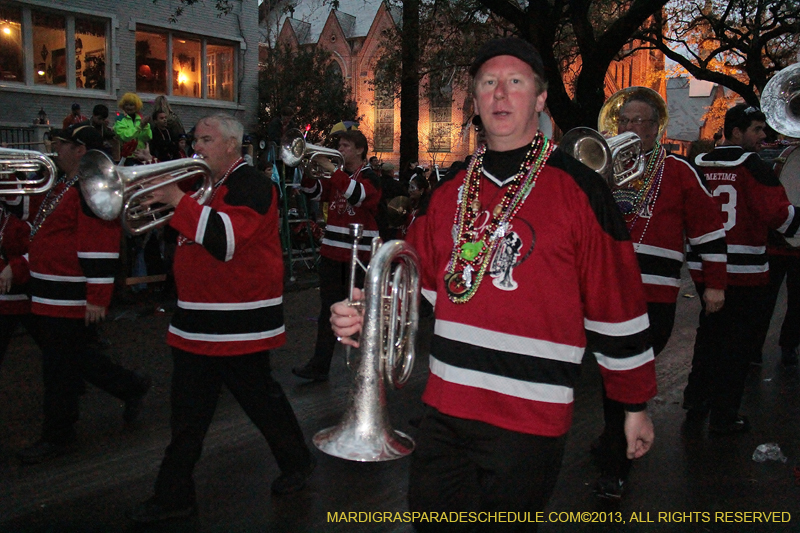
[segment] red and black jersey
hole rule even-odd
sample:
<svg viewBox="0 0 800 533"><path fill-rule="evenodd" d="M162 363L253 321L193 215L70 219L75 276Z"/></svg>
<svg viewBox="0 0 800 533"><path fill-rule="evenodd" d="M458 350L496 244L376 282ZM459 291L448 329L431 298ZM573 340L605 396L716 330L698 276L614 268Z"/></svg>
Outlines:
<svg viewBox="0 0 800 533"><path fill-rule="evenodd" d="M707 285L712 288L725 290L726 286L726 245L721 217L715 202L703 184L699 173L689 162L678 156L668 153L664 160L664 168L654 199L648 207L646 216L639 214L630 217L629 228L642 275L647 302L676 303L680 284L680 271L684 261L685 238L699 255Z"/></svg>
<svg viewBox="0 0 800 533"><path fill-rule="evenodd" d="M315 200L328 203L328 212L325 230L320 251L320 255L336 261L350 262L353 239L350 235L349 224L356 223L363 225L363 235L359 243L359 250L363 253L361 260L368 261L372 240L379 236L378 225L376 221L381 194L379 178L367 165L350 175L338 169L331 178L315 180L304 176L301 189Z"/></svg>
<svg viewBox="0 0 800 533"><path fill-rule="evenodd" d="M30 230L30 225L16 216L0 202L0 272L10 266L12 275L12 290L6 294L0 294L0 314L25 314L30 312L30 300L26 292L26 286L30 277L26 256L28 249ZM23 205L22 201L17 205Z"/></svg>
<svg viewBox="0 0 800 533"><path fill-rule="evenodd" d="M535 185L508 228L477 291L467 303L456 304L449 299L444 278L454 245L454 219L466 173L462 172L433 192L426 214L421 214L409 228L407 239L421 255L423 295L434 303L436 321L430 356L430 375L422 400L447 415L484 422L512 431L547 436L565 435L571 424L574 390L585 349L592 351L597 358L609 397L626 404L644 403L656 394L654 356L647 340L649 324L639 269L625 224L607 186L598 175L557 149L550 156ZM479 200L484 212L475 220L487 220L508 185L497 184L483 175Z"/></svg>
<svg viewBox="0 0 800 533"><path fill-rule="evenodd" d="M111 301L119 256L121 228L118 220L106 221L95 216L83 200L77 183L65 190L66 184L62 177L44 199L41 210L48 206L48 199L61 198L54 210L47 215L30 241L29 250L30 286L33 314L66 318L84 318L86 303L107 308ZM32 219L32 224L36 223L39 214Z"/></svg>
<svg viewBox="0 0 800 533"><path fill-rule="evenodd" d="M174 262L175 281L178 293L178 308L169 327L167 344L192 353L213 356L232 356L272 349L285 343L285 330L283 316L283 259L279 236L278 212L272 184L262 173L242 162L217 189L210 203L203 206L188 195L184 195L169 223L181 234Z"/></svg>
<svg viewBox="0 0 800 533"><path fill-rule="evenodd" d="M788 237L794 236L800 224L800 217L787 198L786 194L777 177L770 168L757 154L744 151L740 146L720 146L710 153L698 155L695 162L703 170L709 190L715 198L721 211L726 232L728 285L749 286L768 284L769 268L766 250L768 229L773 229ZM693 246L689 256L689 266L696 281L705 282L705 276L699 270Z"/></svg>

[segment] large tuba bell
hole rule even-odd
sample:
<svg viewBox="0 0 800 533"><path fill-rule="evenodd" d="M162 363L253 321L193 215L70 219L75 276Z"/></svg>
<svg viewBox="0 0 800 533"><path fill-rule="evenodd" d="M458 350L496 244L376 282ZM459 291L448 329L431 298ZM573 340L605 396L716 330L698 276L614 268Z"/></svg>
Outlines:
<svg viewBox="0 0 800 533"><path fill-rule="evenodd" d="M324 158L331 162L340 170L344 164L344 156L337 150L307 143L302 133L296 129L290 129L283 136L280 143L280 150L281 160L289 167L301 166L305 173L315 178L330 178L331 173L324 170L318 164L319 158Z"/></svg>
<svg viewBox="0 0 800 533"><path fill-rule="evenodd" d="M367 269L365 284L364 319L360 343L361 356L348 400L348 406L340 423L317 433L312 441L324 453L351 461L374 462L397 459L412 453L415 443L409 436L390 427L386 405L386 386L402 387L410 376L414 360L414 348L417 330L420 292L420 269L418 254L405 240L392 240L380 246L373 256ZM359 225L351 224L351 235L357 235ZM357 253L357 244L353 245L353 254ZM355 277L351 267L351 279Z"/></svg>
<svg viewBox="0 0 800 533"><path fill-rule="evenodd" d="M783 69L769 80L761 94L761 108L766 116L767 122L774 130L786 136L796 138L800 137L800 63L796 63Z"/></svg>
<svg viewBox="0 0 800 533"><path fill-rule="evenodd" d="M78 174L83 195L90 209L101 219L108 220L120 218L123 229L130 235L139 235L166 224L175 212L171 205L155 204L147 207L140 205L141 201L157 188L188 179L203 178L202 187L191 196L202 203L210 196L212 189L211 172L208 164L199 158L184 158L155 164L126 167L116 166L106 154L98 150L89 150L81 160Z"/></svg>
<svg viewBox="0 0 800 533"><path fill-rule="evenodd" d="M51 157L57 154L46 154L36 151L4 148L0 148L0 195L6 196L11 195L33 195L46 192L52 188L58 173L57 168ZM35 175L33 179L28 179L31 175ZM23 178L18 174L24 174Z"/></svg>

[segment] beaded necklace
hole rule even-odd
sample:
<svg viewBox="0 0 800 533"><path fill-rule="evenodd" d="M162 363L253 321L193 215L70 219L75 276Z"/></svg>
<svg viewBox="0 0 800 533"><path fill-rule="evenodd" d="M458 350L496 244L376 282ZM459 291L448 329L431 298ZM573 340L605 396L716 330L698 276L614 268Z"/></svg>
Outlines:
<svg viewBox="0 0 800 533"><path fill-rule="evenodd" d="M659 168L663 168L662 162L665 156L665 152L661 147L660 143L656 143L641 178L634 181L627 187L614 189L613 194L616 202L623 215L630 215L642 212L642 207L646 204L654 185L654 171Z"/></svg>
<svg viewBox="0 0 800 533"><path fill-rule="evenodd" d="M58 179L55 184L48 192L37 213L31 226L30 239L31 241L39 230L45 221L54 211L60 203L64 196L73 186L78 180L80 176L77 175L72 178L68 179L65 175ZM55 196L52 195L61 183L65 183L64 188Z"/></svg>
<svg viewBox="0 0 800 533"><path fill-rule="evenodd" d="M549 140L540 131L533 140L518 172L506 189L501 200L493 209L490 223L479 230L474 229L474 224L481 211L480 196L483 168L483 159L486 149L485 144L479 148L468 169L458 200L458 207L454 219L454 245L444 278L449 299L455 303L465 303L473 297L482 281L491 259L510 226L511 221L525 201L528 195L535 186L538 177L553 149Z"/></svg>
<svg viewBox="0 0 800 533"><path fill-rule="evenodd" d="M656 144L648 160L643 179L644 184L639 191L634 192L637 197L632 203L631 198L633 189L614 189L613 195L626 221L628 228L630 232L641 217L646 220L645 227L638 242L641 243L648 228L654 206L659 194L662 181L666 152L658 142Z"/></svg>
<svg viewBox="0 0 800 533"><path fill-rule="evenodd" d="M207 201L201 205L211 205L215 197L217 192L221 186L238 166L245 163L244 159L240 157L227 169L222 178L213 185L211 193ZM180 234L177 241L178 246L189 244L194 244L194 241Z"/></svg>

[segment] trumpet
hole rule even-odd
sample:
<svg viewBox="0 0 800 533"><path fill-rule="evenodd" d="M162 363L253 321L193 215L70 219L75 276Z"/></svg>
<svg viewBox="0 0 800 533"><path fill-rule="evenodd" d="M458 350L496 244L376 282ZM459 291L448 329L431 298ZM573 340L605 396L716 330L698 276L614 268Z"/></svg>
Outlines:
<svg viewBox="0 0 800 533"><path fill-rule="evenodd" d="M120 217L123 229L130 235L139 235L166 224L174 214L174 207L170 205L156 204L148 206L141 205L141 201L147 198L155 189L185 180L202 177L203 181L200 189L191 195L202 204L210 197L213 185L209 165L200 158L187 158L146 165L127 167L117 167L106 154L98 150L89 150L81 160L78 172L81 190L88 205L95 215L104 220L113 220Z"/></svg>
<svg viewBox="0 0 800 533"><path fill-rule="evenodd" d="M411 453L416 445L411 437L392 428L388 417L385 385L401 388L409 379L415 357L414 348L418 326L420 289L420 262L417 253L406 241L393 240L379 246L367 268L365 285L364 318L360 343L362 354L350 392L348 405L340 423L317 433L313 439L315 446L329 455L353 461L374 462L398 459ZM356 258L351 261L351 296L357 265L357 239L361 229L361 224L351 224L351 234L354 238L353 254ZM394 262L400 263L392 270Z"/></svg>
<svg viewBox="0 0 800 533"><path fill-rule="evenodd" d="M58 173L57 167L52 159L58 154L52 153L43 153L36 151L4 148L0 148L0 196L33 195L49 191L53 186ZM33 173L37 174L36 179L26 179ZM18 178L18 173L26 174L26 178ZM41 177L37 176L41 169L45 171Z"/></svg>
<svg viewBox="0 0 800 533"><path fill-rule="evenodd" d="M344 163L344 156L337 150L307 143L301 132L295 128L286 132L281 139L280 148L281 160L289 167L301 166L305 173L315 178L330 178L333 173L322 168L319 163L321 159L325 159L334 165L337 170L342 170Z"/></svg>

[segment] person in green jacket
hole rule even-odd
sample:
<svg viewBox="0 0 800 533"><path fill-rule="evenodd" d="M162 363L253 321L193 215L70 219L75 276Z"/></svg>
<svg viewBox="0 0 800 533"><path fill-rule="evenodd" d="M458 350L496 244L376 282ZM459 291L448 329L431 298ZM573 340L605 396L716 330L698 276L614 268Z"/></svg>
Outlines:
<svg viewBox="0 0 800 533"><path fill-rule="evenodd" d="M129 92L124 94L117 104L122 111L114 125L114 131L122 143L121 158L125 160L125 166L138 165L138 160L133 156L136 150L144 149L152 138L152 133L150 123L150 117L143 117L140 112L143 106L141 99L134 93Z"/></svg>

